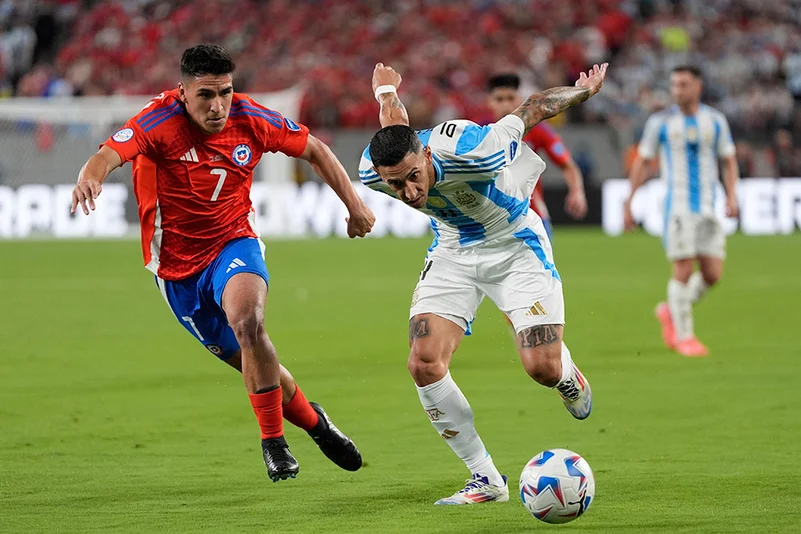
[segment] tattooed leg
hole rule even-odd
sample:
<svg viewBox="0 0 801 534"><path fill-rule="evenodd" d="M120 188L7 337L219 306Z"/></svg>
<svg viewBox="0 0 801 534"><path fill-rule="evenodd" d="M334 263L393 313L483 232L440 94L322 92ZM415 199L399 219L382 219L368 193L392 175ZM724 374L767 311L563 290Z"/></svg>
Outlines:
<svg viewBox="0 0 801 534"><path fill-rule="evenodd" d="M547 324L549 325L539 325L523 329L518 334L518 347L522 362L527 373L537 382L548 387L552 387L559 383L562 376L562 342L563 325Z"/></svg>
<svg viewBox="0 0 801 534"><path fill-rule="evenodd" d="M410 324L409 339L412 344L414 340L428 336L430 332L428 324L428 319L424 316L416 316L410 320Z"/></svg>
<svg viewBox="0 0 801 534"><path fill-rule="evenodd" d="M489 500L508 500L508 489L475 427L473 411L467 399L448 371L449 362L464 334L462 327L445 318L429 313L414 316L410 322L409 334L411 349L409 360L409 369L415 381L417 393L423 409L436 432L463 462L471 474L487 481L487 487L495 497ZM436 504L465 504L463 495L458 494L441 500Z"/></svg>
<svg viewBox="0 0 801 534"><path fill-rule="evenodd" d="M409 333L410 353L407 367L418 386L423 386L437 381L443 378L447 373L451 357L458 347L464 334L464 332L460 326L444 318L434 314L428 313L414 316L410 322Z"/></svg>

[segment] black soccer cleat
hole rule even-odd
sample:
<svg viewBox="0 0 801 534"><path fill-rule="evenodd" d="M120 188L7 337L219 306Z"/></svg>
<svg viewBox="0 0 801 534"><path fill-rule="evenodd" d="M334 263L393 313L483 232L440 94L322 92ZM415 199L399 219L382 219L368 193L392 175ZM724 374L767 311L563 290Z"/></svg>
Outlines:
<svg viewBox="0 0 801 534"><path fill-rule="evenodd" d="M291 453L287 444L283 436L276 438L262 439L262 450L269 477L274 482L296 477L299 471L299 465L297 461Z"/></svg>
<svg viewBox="0 0 801 534"><path fill-rule="evenodd" d="M354 442L336 427L319 404L310 401L312 407L318 415L318 424L312 429L308 433L326 457L342 469L350 471L356 471L362 467L362 457Z"/></svg>

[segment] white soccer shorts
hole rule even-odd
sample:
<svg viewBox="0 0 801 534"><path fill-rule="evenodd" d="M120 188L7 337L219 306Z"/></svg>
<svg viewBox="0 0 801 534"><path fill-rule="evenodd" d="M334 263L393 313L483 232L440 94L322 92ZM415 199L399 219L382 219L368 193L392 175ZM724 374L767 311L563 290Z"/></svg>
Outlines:
<svg viewBox="0 0 801 534"><path fill-rule="evenodd" d="M511 237L461 248L435 247L428 255L412 299L410 318L420 314L433 313L455 322L468 332L484 296L488 297L507 315L517 332L529 327L546 324L564 324L564 305L561 280L554 265L552 249L540 221L534 227L521 230Z"/></svg>
<svg viewBox="0 0 801 534"><path fill-rule="evenodd" d="M667 257L670 261L705 256L723 259L725 255L725 234L720 223L716 217L703 215L695 213L687 214L672 214L667 218L664 236L664 245Z"/></svg>

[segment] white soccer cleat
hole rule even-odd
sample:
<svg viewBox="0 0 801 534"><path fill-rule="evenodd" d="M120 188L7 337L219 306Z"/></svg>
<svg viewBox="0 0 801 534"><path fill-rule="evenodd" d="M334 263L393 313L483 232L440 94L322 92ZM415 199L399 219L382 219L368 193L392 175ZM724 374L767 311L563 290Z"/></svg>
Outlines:
<svg viewBox="0 0 801 534"><path fill-rule="evenodd" d="M482 503L487 502L507 502L509 499L509 491L507 481L507 477L503 476L504 486L496 486L489 483L488 478L479 474L474 474L472 478L467 480L465 488L457 492L453 496L441 499L435 502L435 505L465 505Z"/></svg>
<svg viewBox="0 0 801 534"><path fill-rule="evenodd" d="M590 414L592 410L592 391L589 383L574 363L572 373L570 377L557 387L566 409L577 419L582 420L587 418Z"/></svg>

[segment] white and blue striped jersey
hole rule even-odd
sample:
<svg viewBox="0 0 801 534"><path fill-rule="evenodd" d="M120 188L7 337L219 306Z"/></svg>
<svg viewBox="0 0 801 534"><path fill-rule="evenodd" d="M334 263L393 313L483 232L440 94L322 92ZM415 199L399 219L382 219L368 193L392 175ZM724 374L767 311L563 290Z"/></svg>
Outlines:
<svg viewBox="0 0 801 534"><path fill-rule="evenodd" d="M511 236L538 220L536 214L529 210L529 197L546 164L522 140L526 127L520 117L509 115L494 124L481 126L466 120L448 121L433 128L417 132L422 144L431 148L436 176L435 183L429 191L426 205L418 210L430 216L437 243L444 247L463 247L506 236ZM368 146L362 154L359 170L361 182L373 189L397 198L392 190L373 169Z"/></svg>
<svg viewBox="0 0 801 534"><path fill-rule="evenodd" d="M716 109L702 104L694 116L686 116L675 105L668 109L651 115L646 123L638 151L641 158L650 159L660 155L661 176L667 184L666 205L666 217L672 214L698 213L707 216L714 216L714 205L719 172L717 159L735 155L735 148L728 123L724 115Z"/></svg>

